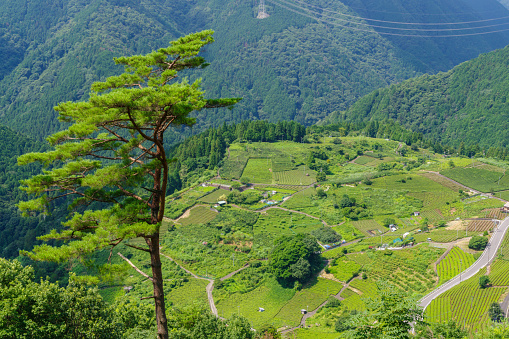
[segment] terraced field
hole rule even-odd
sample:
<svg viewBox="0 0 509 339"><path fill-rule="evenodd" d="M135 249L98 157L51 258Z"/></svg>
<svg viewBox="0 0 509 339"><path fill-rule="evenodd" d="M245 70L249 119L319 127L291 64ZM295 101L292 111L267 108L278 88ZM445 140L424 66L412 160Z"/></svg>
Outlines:
<svg viewBox="0 0 509 339"><path fill-rule="evenodd" d="M368 236L375 236L385 232L386 230L385 228L375 221L376 220L370 219L372 220L366 220L352 221L352 225L357 229L362 232Z"/></svg>
<svg viewBox="0 0 509 339"><path fill-rule="evenodd" d="M442 284L447 281L456 276L461 272L472 265L475 261L474 255L465 252L458 247L455 246L449 253L437 266L437 271L439 278L439 284Z"/></svg>
<svg viewBox="0 0 509 339"><path fill-rule="evenodd" d="M496 226L495 222L494 222L490 220L473 220L468 223L468 230L471 231L482 232L491 230L492 228Z"/></svg>
<svg viewBox="0 0 509 339"><path fill-rule="evenodd" d="M487 209L482 211L485 213L485 218L490 218L500 220L502 220L509 216L509 214L508 213L504 213L498 208L494 208L496 209Z"/></svg>
<svg viewBox="0 0 509 339"><path fill-rule="evenodd" d="M358 294L351 289L346 289L341 295L341 296L346 299L342 301L342 303L343 307L347 310L357 310L361 311L367 309L363 300L364 296L359 294Z"/></svg>
<svg viewBox="0 0 509 339"><path fill-rule="evenodd" d="M222 189L219 189L199 199L199 201L207 203L213 204L217 203L220 199L221 196L225 195L227 196L230 192L230 191Z"/></svg>
<svg viewBox="0 0 509 339"><path fill-rule="evenodd" d="M366 156L359 156L355 161L355 163L361 165L365 165L371 162L375 161L375 158L370 157Z"/></svg>
<svg viewBox="0 0 509 339"><path fill-rule="evenodd" d="M274 178L276 183L282 185L309 185L316 182L316 172L312 170L308 169L302 166L294 170L279 172L274 172Z"/></svg>
<svg viewBox="0 0 509 339"><path fill-rule="evenodd" d="M440 256L444 250L442 249L432 248L425 245L421 245L413 248L390 252L380 251L352 254L347 257L362 266L362 271L367 272L367 280L361 279L356 279L352 280L350 286L361 293L349 292L342 296L346 298L343 302L346 308L361 310L365 308L363 298L375 296L377 292L375 281L385 280L396 287L407 292L417 292L423 294L433 289L437 280L432 265Z"/></svg>
<svg viewBox="0 0 509 339"><path fill-rule="evenodd" d="M445 187L450 189L454 191L465 190L462 186L455 183L435 173L426 172L419 175L432 180L438 183Z"/></svg>
<svg viewBox="0 0 509 339"><path fill-rule="evenodd" d="M480 289L478 281L480 276L486 273L486 269L482 269L477 275L442 294L429 305L426 310L426 314L431 322L446 322L450 320L454 320L460 325L474 331L478 330L484 327L489 323L488 310L489 306L494 302L498 302L503 293L508 289L505 287L492 287Z"/></svg>
<svg viewBox="0 0 509 339"><path fill-rule="evenodd" d="M491 266L491 270L490 275L489 273L491 283L495 286L509 286L509 261L505 260L496 260Z"/></svg>
<svg viewBox="0 0 509 339"><path fill-rule="evenodd" d="M487 167L488 165L472 168L455 168L442 171L440 173L462 184L482 192L500 191L509 189L509 177L498 171L493 170L494 166Z"/></svg>
<svg viewBox="0 0 509 339"><path fill-rule="evenodd" d="M434 210L423 211L421 212L421 216L427 218L431 223L435 223L436 222L444 219L444 217L439 209L432 209Z"/></svg>
<svg viewBox="0 0 509 339"><path fill-rule="evenodd" d="M313 310L317 308L322 302L326 300L328 296L337 294L342 289L343 285L335 281L319 278L317 280L296 293L291 300L282 307L275 317L275 322L281 325L297 326L300 322L302 315L300 311L302 309Z"/></svg>
<svg viewBox="0 0 509 339"><path fill-rule="evenodd" d="M268 184L272 184L273 182L272 174L271 169L272 165L271 160L267 158L265 159L249 159L245 168L242 174L242 178L248 178L250 182L255 183Z"/></svg>
<svg viewBox="0 0 509 339"><path fill-rule="evenodd" d="M419 233L414 235L416 242L422 242L427 241L429 237L433 242L445 243L469 236L472 236L472 233L478 234L478 232L473 232L469 230L468 232L462 231L447 230L443 229L439 229L432 232L426 233Z"/></svg>
<svg viewBox="0 0 509 339"><path fill-rule="evenodd" d="M350 260L344 260L341 258L334 260L334 264L329 265L329 269L330 273L334 275L335 278L343 282L346 282L353 278L357 274L358 274L361 267L357 262Z"/></svg>
<svg viewBox="0 0 509 339"><path fill-rule="evenodd" d="M218 213L211 210L209 207L199 206L192 209L189 216L185 218L182 218L178 221L184 226L192 224L204 224L212 220L216 217Z"/></svg>

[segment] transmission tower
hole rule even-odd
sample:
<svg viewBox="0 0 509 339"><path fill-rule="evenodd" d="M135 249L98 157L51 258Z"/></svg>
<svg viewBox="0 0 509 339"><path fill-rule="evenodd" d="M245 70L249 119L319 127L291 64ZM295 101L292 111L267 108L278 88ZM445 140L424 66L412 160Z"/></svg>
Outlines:
<svg viewBox="0 0 509 339"><path fill-rule="evenodd" d="M269 17L269 14L266 13L265 8L265 2L264 0L260 0L258 12L257 19L264 19Z"/></svg>

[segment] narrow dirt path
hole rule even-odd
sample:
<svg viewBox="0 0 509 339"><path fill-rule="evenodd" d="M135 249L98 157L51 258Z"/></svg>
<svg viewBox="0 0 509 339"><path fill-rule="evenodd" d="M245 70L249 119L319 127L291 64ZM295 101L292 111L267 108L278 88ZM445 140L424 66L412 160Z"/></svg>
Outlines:
<svg viewBox="0 0 509 339"><path fill-rule="evenodd" d="M208 285L206 287L206 291L209 304L211 311L214 316L219 317L218 314L217 308L216 308L212 293L214 288L214 280L209 278L200 277L184 267L172 258L164 253L160 252L161 255L178 265L179 267L196 279L204 280L209 281ZM245 269L249 267L249 264L246 264L245 266L235 271L234 271L223 277L219 280L223 281L232 277L236 274Z"/></svg>
<svg viewBox="0 0 509 339"><path fill-rule="evenodd" d="M214 302L212 293L214 280L212 279L200 277L184 267L172 258L165 254L161 252L159 253L176 264L182 269L193 277L193 278L203 280L209 281L209 283L206 287L206 291L209 304L211 311L214 316L218 317L218 314L217 309Z"/></svg>
<svg viewBox="0 0 509 339"><path fill-rule="evenodd" d="M213 209L211 207L210 205L204 204L196 204L198 205L193 205L193 206L185 210L186 211L182 214L176 219L172 219L165 217L163 217L163 220L168 222L172 222L176 223L181 219L189 217L190 214L192 210L198 207L206 207L211 209L211 210L215 210L217 213L217 210Z"/></svg>
<svg viewBox="0 0 509 339"><path fill-rule="evenodd" d="M293 331L299 328L307 326L306 325L306 320L311 317L315 315L318 311L328 303L328 300L326 300L315 309L313 311L309 312L308 312L302 316L299 326L284 330L280 333L285 334L292 331ZM349 287L350 283L356 279L360 279L360 277L356 277L346 284L343 287L334 297L335 298L339 300L345 300L339 295L345 290Z"/></svg>
<svg viewBox="0 0 509 339"><path fill-rule="evenodd" d="M460 186L477 194L479 194L484 193L479 191L462 184L435 171L426 171L426 172L435 174L436 175L440 176L440 177L445 179ZM503 202L507 202L507 200L505 200L494 195L489 195L493 198Z"/></svg>
<svg viewBox="0 0 509 339"><path fill-rule="evenodd" d="M251 210L247 209L235 204L231 204L229 205L239 209L251 212L259 213L263 213L269 210L274 209L278 209L289 212L304 215L310 218L317 220L319 220L324 226L331 227L338 226L336 225L329 225L323 220L315 216L300 211L288 209L283 207L277 206L271 206L258 210Z"/></svg>
<svg viewBox="0 0 509 339"><path fill-rule="evenodd" d="M237 270L232 272L225 276L219 279L222 281L226 280L234 276L234 275L247 268L251 265L247 264L245 265L241 268Z"/></svg>

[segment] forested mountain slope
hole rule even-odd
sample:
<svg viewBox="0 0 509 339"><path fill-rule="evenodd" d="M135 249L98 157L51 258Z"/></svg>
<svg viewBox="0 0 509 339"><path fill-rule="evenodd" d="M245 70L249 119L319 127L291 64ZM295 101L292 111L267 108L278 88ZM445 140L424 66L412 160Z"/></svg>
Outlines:
<svg viewBox="0 0 509 339"><path fill-rule="evenodd" d="M374 91L360 100L344 113L334 114L326 120L330 122L345 118L352 121L380 120L386 118L394 119L406 127L432 137L445 143L458 146L462 142L469 144L478 143L481 147L500 146L507 146L509 142L509 47L486 54L458 66L448 72L435 75L426 75L383 89Z"/></svg>
<svg viewBox="0 0 509 339"><path fill-rule="evenodd" d="M392 0L379 1L375 0L345 0L344 3L361 16L377 20L403 22L442 23L440 26L431 25L418 27L422 29L456 29L456 31L449 32L443 31L434 32L430 31L407 31L406 34L429 35L441 35L473 33L507 29L508 25L499 25L506 20L493 20L507 16L507 10L496 1L462 0L436 0L422 1L412 0L408 1ZM485 52L498 48L504 48L507 44L507 31L499 34L491 34L451 38L413 38L390 35L385 36L391 43L407 53L416 62L422 63L421 71L428 73L433 73L437 71L447 71L462 62L476 57L481 50ZM383 24L385 26L411 28L416 27L411 25ZM401 31L375 28L378 32L401 33ZM476 23L448 25L443 23L469 22L471 21ZM483 27L487 27L483 29L469 29L464 30L460 28ZM382 25L380 22L376 21L371 24Z"/></svg>
<svg viewBox="0 0 509 339"><path fill-rule="evenodd" d="M267 2L268 19L256 20L258 1L210 0L176 1L160 0L42 0L37 2L25 0L9 0L0 2L0 52L3 62L0 66L0 122L37 138L41 138L61 128L52 107L60 101L81 99L87 96L91 83L119 71L112 63L112 57L142 53L167 45L169 41L187 33L208 28L216 29L216 43L210 46L205 55L212 65L196 76L202 76L208 95L239 96L245 99L232 111L222 111L201 116L196 130L218 125L225 121L239 121L245 119L294 120L307 124L314 123L330 112L347 109L357 99L371 91L425 72L435 73L509 42L507 35L482 36L456 39L389 38L373 33L355 31L321 23ZM381 2L364 0L345 2L353 8L327 0L310 0L306 3L339 12L367 16L383 15L386 19L389 13L365 12L363 8L377 9L386 8L398 20L437 20L435 16L427 17L424 13L449 14L438 19L449 21L482 19L488 14L473 5L470 0L424 1L385 0ZM498 9L497 16L509 14L496 0L482 0L483 5L493 16L493 8Z"/></svg>
<svg viewBox="0 0 509 339"><path fill-rule="evenodd" d="M41 169L40 165L33 165L27 166L22 169L17 166L17 156L28 152L43 151L48 147L42 143L15 132L8 128L0 125L0 169L0 257L17 257L19 249L30 249L34 245L36 236L42 235L50 230L59 226L58 219L62 217L62 211L66 212L65 206L53 206L55 209L50 216L32 217L26 218L22 216L15 204L23 199L27 199L26 194L18 189L19 185L19 180L25 179L33 175L40 173Z"/></svg>

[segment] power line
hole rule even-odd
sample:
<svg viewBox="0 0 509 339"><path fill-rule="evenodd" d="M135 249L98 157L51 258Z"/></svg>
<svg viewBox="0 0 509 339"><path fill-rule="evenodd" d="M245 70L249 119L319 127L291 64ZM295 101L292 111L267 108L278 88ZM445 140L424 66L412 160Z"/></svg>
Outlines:
<svg viewBox="0 0 509 339"><path fill-rule="evenodd" d="M319 9L320 10L334 14L340 15L351 18L356 19L367 21L396 24L407 25L453 25L466 24L487 22L505 19L509 19L509 16L507 16L496 18L487 19L470 21L459 22L437 23L419 23L396 21L389 21L376 19L372 19L359 16L350 15L339 12L334 11L314 5L306 3L307 2L297 0L293 0L293 1L301 4L307 6ZM490 27L489 25L485 27ZM297 7L296 5L293 6Z"/></svg>
<svg viewBox="0 0 509 339"><path fill-rule="evenodd" d="M462 37L482 35L491 34L509 31L509 28L507 29L498 30L485 32L469 33L461 34L437 35L406 34L400 33L378 32L374 30L352 27L343 25L320 18L307 14L298 11L294 9L281 4L273 0L266 0L275 5L288 10L295 13L312 19L318 21L347 29L375 34L394 36L406 37L427 38L437 38L458 37ZM370 25L367 26L371 27Z"/></svg>
<svg viewBox="0 0 509 339"><path fill-rule="evenodd" d="M453 15L473 15L483 13L497 13L501 11L499 10L486 11L470 12L461 12L439 13L420 13L402 12L388 11L384 11L369 9L358 7L354 7L347 4L343 2L345 5L352 9L356 9L363 10L370 12L385 13L393 14L412 15L434 16L448 16L452 14Z"/></svg>
<svg viewBox="0 0 509 339"><path fill-rule="evenodd" d="M400 31L412 31L433 32L437 32L458 31L467 30L482 29L500 26L509 25L509 22L483 26L474 27L452 28L445 28L441 29L433 28L406 28L390 27L371 24L359 22L350 21L345 19L339 18L314 11L307 8L301 7L291 2L284 0L277 0L286 4L311 13L333 19L342 21L346 23L377 28ZM406 24L417 25L417 23L404 23ZM382 21L382 22L393 23L397 22ZM336 12L332 12L342 15L344 15ZM363 18L359 18L360 21ZM293 0L299 2L301 1Z"/></svg>

